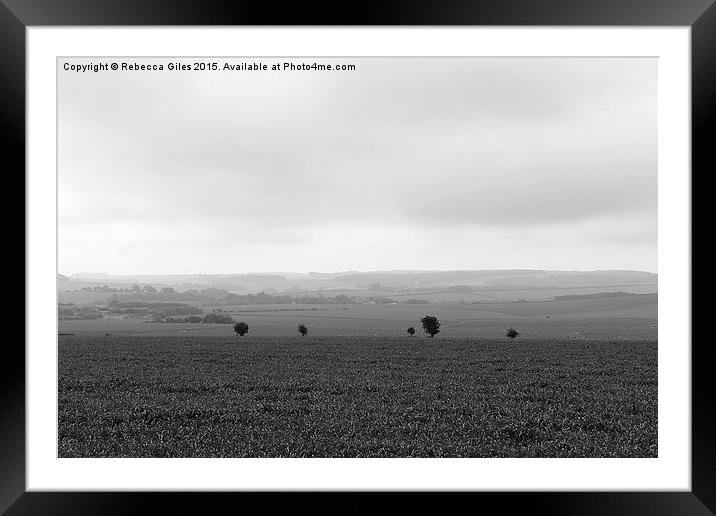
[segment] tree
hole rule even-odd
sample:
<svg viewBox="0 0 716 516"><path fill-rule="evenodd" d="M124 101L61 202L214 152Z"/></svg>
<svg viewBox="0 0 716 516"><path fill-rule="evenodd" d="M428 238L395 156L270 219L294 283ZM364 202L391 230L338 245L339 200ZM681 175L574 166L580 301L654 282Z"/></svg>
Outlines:
<svg viewBox="0 0 716 516"><path fill-rule="evenodd" d="M306 325L302 323L298 325L298 330L302 336L306 336L308 332L308 328L305 326Z"/></svg>
<svg viewBox="0 0 716 516"><path fill-rule="evenodd" d="M230 316L226 314L216 314L212 313L210 314L206 314L203 318L201 322L203 323L224 324L234 324L236 321Z"/></svg>
<svg viewBox="0 0 716 516"><path fill-rule="evenodd" d="M427 315L421 319L422 326L425 332L430 335L431 339L435 334L439 333L440 323L436 317Z"/></svg>
<svg viewBox="0 0 716 516"><path fill-rule="evenodd" d="M163 287L159 290L158 295L164 297L170 296L176 294L176 292L173 288L169 287Z"/></svg>
<svg viewBox="0 0 716 516"><path fill-rule="evenodd" d="M412 327L407 328L407 333L412 336L414 335L416 331L414 327L410 326Z"/></svg>
<svg viewBox="0 0 716 516"><path fill-rule="evenodd" d="M506 331L505 335L510 338L513 339L519 335L519 332L515 329L511 327Z"/></svg>
<svg viewBox="0 0 716 516"><path fill-rule="evenodd" d="M234 326L234 331L236 332L237 336L243 336L249 331L249 327L247 323L242 321L237 323Z"/></svg>

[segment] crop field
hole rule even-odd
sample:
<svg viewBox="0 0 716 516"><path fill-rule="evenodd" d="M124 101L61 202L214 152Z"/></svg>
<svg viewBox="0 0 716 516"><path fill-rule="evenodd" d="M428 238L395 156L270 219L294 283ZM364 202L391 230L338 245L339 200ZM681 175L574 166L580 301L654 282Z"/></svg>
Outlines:
<svg viewBox="0 0 716 516"><path fill-rule="evenodd" d="M240 337L75 335L59 337L58 456L62 457L657 457L657 339L620 341L606 339L469 338L445 337L442 332L437 338L376 336Z"/></svg>

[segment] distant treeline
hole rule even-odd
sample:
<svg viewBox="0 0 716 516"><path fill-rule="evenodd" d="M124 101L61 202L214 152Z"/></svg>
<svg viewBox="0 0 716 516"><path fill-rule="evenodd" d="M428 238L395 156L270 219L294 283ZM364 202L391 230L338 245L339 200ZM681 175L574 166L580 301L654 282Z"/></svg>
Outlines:
<svg viewBox="0 0 716 516"><path fill-rule="evenodd" d="M168 302L158 302L120 301L116 299L112 299L107 307L94 306L80 307L70 304L58 303L58 320L76 320L101 319L110 316L123 316L123 318L130 318L149 319L153 322L191 323L208 323L231 324L236 322L230 315L222 313L222 309L215 309L213 313L206 314L199 308L182 303Z"/></svg>
<svg viewBox="0 0 716 516"><path fill-rule="evenodd" d="M87 307L79 307L71 303L58 303L58 320L85 320L100 319L104 317L104 314L98 308L93 306Z"/></svg>
<svg viewBox="0 0 716 516"><path fill-rule="evenodd" d="M231 324L236 322L232 317L226 314L218 314L212 313L201 317L193 315L181 318L177 317L167 317L161 320L155 320L155 322L180 323L198 323Z"/></svg>
<svg viewBox="0 0 716 516"><path fill-rule="evenodd" d="M139 314L146 313L162 317L178 315L190 315L203 314L203 310L199 308L182 303L164 302L154 302L120 301L117 299L111 299L108 306L108 312L111 314Z"/></svg>
<svg viewBox="0 0 716 516"><path fill-rule="evenodd" d="M297 296L284 294L274 295L263 292L255 294L236 294L224 289L214 288L199 290L194 289L183 292L179 292L169 287L164 287L158 290L150 286L145 286L140 289L133 289L129 292L121 296L114 295L110 301L110 305L119 308L135 308L153 303L162 303L166 306L169 301L198 304L199 305L230 306L275 304L303 304L326 305L357 304L371 303L380 304L394 304L400 302L391 298L382 296L348 296L344 294L333 296L326 296L321 294ZM412 299L401 302L408 304L428 304L427 300Z"/></svg>
<svg viewBox="0 0 716 516"><path fill-rule="evenodd" d="M127 288L109 287L108 285L104 285L100 286L99 285L91 287L89 286L79 289L79 292L101 292L112 293L129 292L133 292L133 288Z"/></svg>
<svg viewBox="0 0 716 516"><path fill-rule="evenodd" d="M577 300L592 299L607 298L618 297L631 296L636 294L632 293L617 291L619 292L604 292L591 294L575 295L567 295L555 296L554 299L556 301L562 301Z"/></svg>

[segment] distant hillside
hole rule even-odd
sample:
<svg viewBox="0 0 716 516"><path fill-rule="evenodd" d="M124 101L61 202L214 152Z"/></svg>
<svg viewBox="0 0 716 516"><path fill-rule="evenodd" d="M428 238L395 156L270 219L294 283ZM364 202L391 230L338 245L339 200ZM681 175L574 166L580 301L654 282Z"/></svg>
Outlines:
<svg viewBox="0 0 716 516"><path fill-rule="evenodd" d="M247 296L261 293L283 298L308 298L317 296L359 298L389 298L399 303L411 300L428 301L432 303L455 302L496 302L508 300L552 300L555 296L601 294L605 292L625 292L637 294L654 293L658 291L658 275L653 273L625 270L583 271L517 270L470 270L434 271L425 270L317 273L206 274L134 275L78 274L68 278L59 274L57 287L63 302L89 304L109 299L101 293L128 294L150 286L158 291L168 287L179 293L194 294L198 291L217 289L225 291L221 298L222 303L227 292L243 296L250 305L254 302ZM198 302L198 300L177 298L177 301Z"/></svg>
<svg viewBox="0 0 716 516"><path fill-rule="evenodd" d="M403 287L405 286L458 285L462 288L469 287L544 287L561 288L618 285L656 285L658 276L649 272L612 270L602 271L559 271L537 270L478 270L474 271L418 271L402 272L398 271L358 273L335 277L336 281L352 282L358 285L376 283L385 286Z"/></svg>
<svg viewBox="0 0 716 516"><path fill-rule="evenodd" d="M565 295L555 296L553 300L558 301L582 300L589 299L595 299L608 298L630 296L637 294L626 292L601 292L599 293L588 294L580 295Z"/></svg>

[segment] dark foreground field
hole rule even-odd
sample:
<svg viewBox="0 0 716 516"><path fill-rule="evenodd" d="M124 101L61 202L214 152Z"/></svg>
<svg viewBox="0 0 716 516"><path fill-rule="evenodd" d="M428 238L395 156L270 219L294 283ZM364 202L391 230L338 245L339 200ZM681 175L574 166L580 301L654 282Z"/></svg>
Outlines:
<svg viewBox="0 0 716 516"><path fill-rule="evenodd" d="M118 337L59 337L59 457L634 457L657 457L657 341L619 342L562 342L373 337L336 338L312 337L303 338Z"/></svg>

